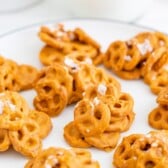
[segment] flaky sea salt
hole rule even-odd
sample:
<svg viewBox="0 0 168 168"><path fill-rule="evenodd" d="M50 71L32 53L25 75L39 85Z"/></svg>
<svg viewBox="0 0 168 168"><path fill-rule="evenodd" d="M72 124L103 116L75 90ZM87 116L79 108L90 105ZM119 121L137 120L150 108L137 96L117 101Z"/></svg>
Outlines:
<svg viewBox="0 0 168 168"><path fill-rule="evenodd" d="M99 101L98 97L95 97L93 100L93 104L96 105L98 105L100 103L100 99Z"/></svg>
<svg viewBox="0 0 168 168"><path fill-rule="evenodd" d="M92 64L92 60L90 58L86 58L84 62L88 64Z"/></svg>
<svg viewBox="0 0 168 168"><path fill-rule="evenodd" d="M105 95L107 89L106 85L103 84L99 84L98 87L98 91L101 95Z"/></svg>
<svg viewBox="0 0 168 168"><path fill-rule="evenodd" d="M137 44L137 46L141 54L143 55L147 54L147 53L152 51L153 49L151 45L149 40L147 39L145 39L144 43Z"/></svg>
<svg viewBox="0 0 168 168"><path fill-rule="evenodd" d="M130 55L126 55L124 58L125 61L131 61L131 56Z"/></svg>
<svg viewBox="0 0 168 168"><path fill-rule="evenodd" d="M65 65L69 67L74 71L77 71L79 68L78 64L77 64L71 59L67 57L66 57L64 61Z"/></svg>
<svg viewBox="0 0 168 168"><path fill-rule="evenodd" d="M48 157L45 162L45 168L51 168L60 162L58 160L56 157L57 156L51 155L49 156Z"/></svg>

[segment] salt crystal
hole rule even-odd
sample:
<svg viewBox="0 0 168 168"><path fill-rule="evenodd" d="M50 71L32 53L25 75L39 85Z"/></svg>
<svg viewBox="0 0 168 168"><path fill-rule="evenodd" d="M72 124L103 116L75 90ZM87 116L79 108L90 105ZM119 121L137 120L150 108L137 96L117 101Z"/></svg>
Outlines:
<svg viewBox="0 0 168 168"><path fill-rule="evenodd" d="M158 147L158 143L156 142L154 142L150 145L153 147Z"/></svg>
<svg viewBox="0 0 168 168"><path fill-rule="evenodd" d="M65 65L69 67L73 70L75 71L79 69L78 63L77 65L72 59L71 59L67 57L66 57L64 61Z"/></svg>
<svg viewBox="0 0 168 168"><path fill-rule="evenodd" d="M102 84L99 84L98 88L98 92L102 95L105 95L107 89L106 85Z"/></svg>
<svg viewBox="0 0 168 168"><path fill-rule="evenodd" d="M17 110L16 109L16 106L13 104L9 101L9 100L4 103L13 111Z"/></svg>
<svg viewBox="0 0 168 168"><path fill-rule="evenodd" d="M147 54L147 53L152 51L153 49L151 45L149 40L145 39L144 43L137 44L137 46L141 54L143 55Z"/></svg>
<svg viewBox="0 0 168 168"><path fill-rule="evenodd" d="M92 60L90 58L86 58L85 61L87 64L92 64Z"/></svg>
<svg viewBox="0 0 168 168"><path fill-rule="evenodd" d="M48 157L45 162L45 168L51 168L55 165L59 163L58 159L55 157L57 156L52 155L48 156Z"/></svg>
<svg viewBox="0 0 168 168"><path fill-rule="evenodd" d="M99 97L95 97L93 100L94 105L98 105L100 102L101 101L97 98Z"/></svg>
<svg viewBox="0 0 168 168"><path fill-rule="evenodd" d="M130 55L126 55L124 58L125 61L131 61L131 56Z"/></svg>

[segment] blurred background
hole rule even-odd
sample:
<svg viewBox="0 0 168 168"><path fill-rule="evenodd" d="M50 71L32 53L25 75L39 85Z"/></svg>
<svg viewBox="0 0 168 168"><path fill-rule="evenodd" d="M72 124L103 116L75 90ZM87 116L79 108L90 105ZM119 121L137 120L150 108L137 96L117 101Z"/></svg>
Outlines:
<svg viewBox="0 0 168 168"><path fill-rule="evenodd" d="M92 18L113 19L145 26L154 28L168 33L168 0L65 0L19 0L0 0L0 34L7 32L14 29L39 22L45 22L45 21L69 18L79 18L83 17Z"/></svg>

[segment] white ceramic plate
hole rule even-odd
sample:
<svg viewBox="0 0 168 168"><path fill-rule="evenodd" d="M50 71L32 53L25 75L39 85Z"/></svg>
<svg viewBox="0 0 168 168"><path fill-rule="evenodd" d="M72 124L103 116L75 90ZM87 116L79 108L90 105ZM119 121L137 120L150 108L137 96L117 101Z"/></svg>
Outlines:
<svg viewBox="0 0 168 168"><path fill-rule="evenodd" d="M60 22L64 24L66 28L71 28L79 26L85 30L89 34L94 38L101 43L103 51L105 50L111 42L118 39L122 40L126 40L130 38L136 34L143 31L148 31L148 29L129 24L127 24L105 20L94 20L84 19L80 20L76 19L71 20L59 21L50 23L40 24L35 25L26 27L0 36L0 53L4 56L12 59L20 63L24 63L33 65L39 68L41 67L41 65L38 58L38 54L41 48L44 44L38 38L37 34L41 25L54 25ZM130 130L121 135L120 142L123 136L133 133L146 133L152 129L148 125L147 120L148 114L156 105L155 101L156 97L150 92L149 87L140 80L132 81L126 81L119 79L121 83L123 91L129 93L133 96L135 104L134 107L134 111L136 114L134 122ZM46 148L50 146L65 147L69 148L69 145L65 141L63 137L63 127L69 122L73 119L73 106L69 106L63 111L60 116L52 119L54 127L52 131L48 137L43 141L43 147ZM27 159L11 149L6 152L0 153L0 167L9 168L14 167L19 168L23 168L25 164ZM111 152L106 153L106 152L95 149L91 148L93 149L88 149L92 152L93 158L99 161L102 168L112 168L112 158L114 150ZM33 91L29 91L21 93L27 100L30 106L32 107L32 101L36 93Z"/></svg>

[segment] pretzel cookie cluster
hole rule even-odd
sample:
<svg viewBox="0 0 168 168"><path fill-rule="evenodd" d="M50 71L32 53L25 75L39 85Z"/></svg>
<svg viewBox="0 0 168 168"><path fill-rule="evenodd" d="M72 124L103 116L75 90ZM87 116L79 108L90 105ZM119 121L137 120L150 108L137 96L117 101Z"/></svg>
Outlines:
<svg viewBox="0 0 168 168"><path fill-rule="evenodd" d="M63 25L60 24L52 30L51 28L46 27L42 27L39 33L39 36L42 41L46 43L46 44L42 49L39 57L41 62L45 65L50 65L54 62L62 62L66 56L66 55L74 53L77 53L85 56L85 55L92 60L95 65L101 63L102 59L102 54L100 51L100 45L85 32L80 28L76 28L73 30L65 30L63 26Z"/></svg>
<svg viewBox="0 0 168 168"><path fill-rule="evenodd" d="M159 129L166 129L167 131L168 127L168 119L167 121L168 117L168 87L167 87L163 89L159 94L157 98L158 107L157 107L151 111L148 117L148 121L150 125L154 128Z"/></svg>
<svg viewBox="0 0 168 168"><path fill-rule="evenodd" d="M29 65L23 64L19 65L15 62L13 60L7 59L1 56L0 57L0 91L8 90L15 91L20 91L29 89L33 88L33 86L37 78L38 74L38 70L34 67Z"/></svg>
<svg viewBox="0 0 168 168"><path fill-rule="evenodd" d="M5 91L0 93L0 151L2 152L8 150L8 148L12 145L15 150L20 153L24 155L29 157L33 157L37 155L37 153L41 150L42 146L42 144L41 140L46 137L51 130L52 126L51 120L50 119L45 113L34 110L30 110L30 109L27 103L23 97L16 92L12 91Z"/></svg>
<svg viewBox="0 0 168 168"><path fill-rule="evenodd" d="M32 159L27 162L24 168L58 168L56 167L61 168L100 168L99 163L96 161L92 160L92 157L89 151L82 149L77 149L79 148L73 149L67 149L61 148L51 147L49 148L44 150L39 153L36 157Z"/></svg>
<svg viewBox="0 0 168 168"><path fill-rule="evenodd" d="M157 32L144 32L138 34L134 37L131 39L127 41L116 41L110 44L110 45L107 50L103 60L105 66L109 68L122 78L127 79L136 79L143 78L145 82L149 85L153 93L158 94L162 88L166 87L168 84L168 48L167 50L168 44L168 36L164 35L163 33Z"/></svg>
<svg viewBox="0 0 168 168"><path fill-rule="evenodd" d="M166 131L153 131L145 135L143 134L133 134L129 136L124 138L121 143L117 148L115 152L113 158L114 156L113 162L116 167L117 168L166 168L168 164L168 143L167 145L168 137L168 132Z"/></svg>
<svg viewBox="0 0 168 168"><path fill-rule="evenodd" d="M121 132L128 130L132 123L134 118L133 107L133 99L129 94L121 92L119 87L111 84L105 84L99 83L101 84L89 86L83 95L83 99L78 102L75 107L74 112L74 121L72 121L64 127L64 135L65 139L71 146L76 147L84 147L82 148L93 146L100 149L107 151L113 149L116 145L118 141L120 133Z"/></svg>
<svg viewBox="0 0 168 168"><path fill-rule="evenodd" d="M56 63L52 65L43 68L39 74L39 78L35 86L35 89L37 93L37 95L34 100L34 104L36 108L37 109L45 112L51 116L57 115L69 104L71 104L76 102L82 99L83 95L83 92L87 90L88 86L93 85L100 83L110 83L117 87L120 87L120 85L117 80L116 80L110 75L103 70L103 69L96 67L89 62L83 60L79 61L76 60L69 57L66 57L63 64L60 64Z"/></svg>

